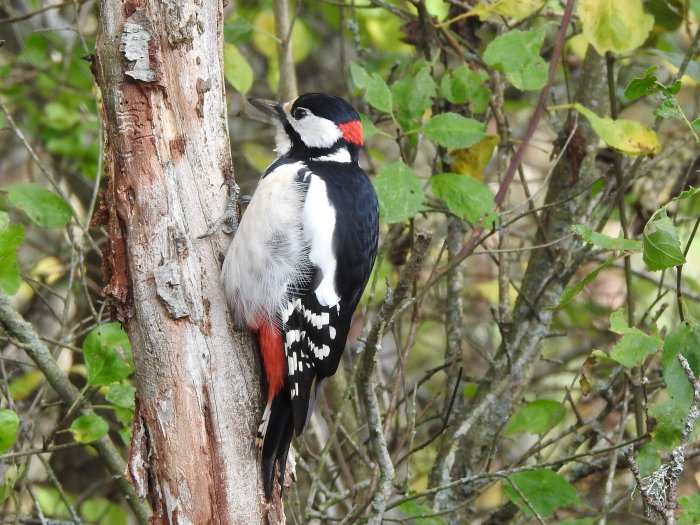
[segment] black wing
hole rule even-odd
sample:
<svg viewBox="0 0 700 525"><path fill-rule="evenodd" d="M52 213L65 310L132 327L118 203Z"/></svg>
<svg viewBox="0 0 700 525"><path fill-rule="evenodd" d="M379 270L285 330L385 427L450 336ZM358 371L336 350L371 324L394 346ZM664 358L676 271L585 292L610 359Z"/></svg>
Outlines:
<svg viewBox="0 0 700 525"><path fill-rule="evenodd" d="M322 277L318 269L313 279L297 283L292 287L290 301L282 313L284 345L288 368L288 385L292 401L295 430L298 436L303 432L315 403L316 393L323 378L333 375L337 370L346 342L353 314L369 277L376 256L378 229L378 206L375 192L369 179L357 165L333 163L332 170L327 163L309 164L310 171L325 182L329 201L335 210L336 218L332 245L336 261L335 290L340 299L336 305L322 305L314 292ZM310 174L305 172L307 181Z"/></svg>

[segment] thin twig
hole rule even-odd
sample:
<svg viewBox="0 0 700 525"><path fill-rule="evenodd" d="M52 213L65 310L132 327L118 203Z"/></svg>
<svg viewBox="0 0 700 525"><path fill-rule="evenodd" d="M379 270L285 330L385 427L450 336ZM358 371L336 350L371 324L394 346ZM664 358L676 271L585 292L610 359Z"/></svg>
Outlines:
<svg viewBox="0 0 700 525"><path fill-rule="evenodd" d="M381 340L397 310L401 307L404 300L418 274L431 239L431 234L419 232L416 236L411 257L403 269L395 290L389 290L381 310L371 328L363 349L357 383L365 409L373 452L380 471L379 485L372 501L373 516L369 520L370 525L380 524L391 494L395 472L382 430L382 425L374 382L371 378L375 365L377 353L381 344Z"/></svg>
<svg viewBox="0 0 700 525"><path fill-rule="evenodd" d="M63 400L70 406L77 405L81 399L81 393L70 381L54 360L49 350L41 340L31 324L26 321L13 307L11 299L5 293L0 293L0 324L8 333L21 342L28 355L42 372L50 384ZM126 499L139 523L143 525L149 525L150 510L147 505L141 501L133 487L123 476L124 468L124 461L116 447L108 435L92 444L98 452L107 468L112 475L118 487ZM85 414L93 413L90 409L85 408L81 410Z"/></svg>
<svg viewBox="0 0 700 525"><path fill-rule="evenodd" d="M510 164L497 193L495 199L496 205L499 206L503 203L508 189L521 162L525 152L537 128L544 111L549 95L550 90L553 84L560 58L566 38L568 27L572 16L575 0L568 0L563 14L557 38L552 54L549 65L547 82L540 93L537 105L521 143L512 158Z"/></svg>

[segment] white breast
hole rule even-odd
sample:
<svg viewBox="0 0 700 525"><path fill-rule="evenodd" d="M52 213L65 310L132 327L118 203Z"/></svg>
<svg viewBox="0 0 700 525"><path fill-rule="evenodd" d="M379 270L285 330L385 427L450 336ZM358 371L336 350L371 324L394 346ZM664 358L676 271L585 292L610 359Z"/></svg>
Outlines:
<svg viewBox="0 0 700 525"><path fill-rule="evenodd" d="M228 299L234 310L238 322L244 322L251 327L256 327L261 317L278 318L282 308L288 301L287 289L302 275L310 276L310 269L308 263L308 242L303 230L304 184L296 181L297 174L305 165L299 162L280 166L261 180L241 220L239 227L229 248L222 269L222 279Z"/></svg>

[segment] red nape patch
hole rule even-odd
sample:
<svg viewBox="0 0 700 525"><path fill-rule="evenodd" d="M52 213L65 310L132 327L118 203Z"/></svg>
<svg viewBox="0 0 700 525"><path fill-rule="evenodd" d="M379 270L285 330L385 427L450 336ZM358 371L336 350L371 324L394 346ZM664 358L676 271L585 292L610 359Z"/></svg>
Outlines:
<svg viewBox="0 0 700 525"><path fill-rule="evenodd" d="M281 330L271 321L266 319L262 319L257 322L259 329L259 340L268 386L267 401L271 401L284 385L287 373L286 366L286 361L282 341Z"/></svg>
<svg viewBox="0 0 700 525"><path fill-rule="evenodd" d="M338 126L343 134L343 136L346 141L359 147L363 145L363 134L361 122L358 120L354 120L339 124Z"/></svg>

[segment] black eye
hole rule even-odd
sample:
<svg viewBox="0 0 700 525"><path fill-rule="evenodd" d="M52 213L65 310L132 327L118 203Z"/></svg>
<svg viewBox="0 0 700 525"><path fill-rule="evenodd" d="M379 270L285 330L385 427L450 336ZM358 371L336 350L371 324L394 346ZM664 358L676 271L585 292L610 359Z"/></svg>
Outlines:
<svg viewBox="0 0 700 525"><path fill-rule="evenodd" d="M309 112L306 109L298 107L299 108L295 108L292 112L292 116L297 120L300 120L307 116Z"/></svg>

